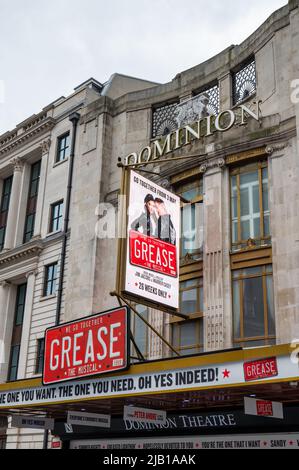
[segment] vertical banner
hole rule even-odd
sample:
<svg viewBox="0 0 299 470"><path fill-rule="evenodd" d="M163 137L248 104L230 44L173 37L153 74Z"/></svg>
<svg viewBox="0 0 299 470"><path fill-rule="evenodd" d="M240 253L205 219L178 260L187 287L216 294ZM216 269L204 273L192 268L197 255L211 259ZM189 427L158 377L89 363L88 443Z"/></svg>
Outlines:
<svg viewBox="0 0 299 470"><path fill-rule="evenodd" d="M143 298L147 303L156 307L178 309L179 305L179 259L180 253L179 249L180 235L180 198L144 177L134 171L130 171L129 183L127 229L124 292L137 298Z"/></svg>

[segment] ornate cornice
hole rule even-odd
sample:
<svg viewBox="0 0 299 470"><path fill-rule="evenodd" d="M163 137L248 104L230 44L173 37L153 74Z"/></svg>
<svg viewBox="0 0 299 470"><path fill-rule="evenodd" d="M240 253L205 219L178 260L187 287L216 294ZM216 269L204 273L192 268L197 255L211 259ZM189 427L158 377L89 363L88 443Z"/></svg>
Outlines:
<svg viewBox="0 0 299 470"><path fill-rule="evenodd" d="M279 152L284 149L288 147L289 145L289 143L287 142L281 142L283 143L271 144L266 146L265 152L269 155L271 155L275 153Z"/></svg>
<svg viewBox="0 0 299 470"><path fill-rule="evenodd" d="M18 130L13 131L0 140L0 156L5 155L28 142L44 132L50 130L54 127L56 123L55 119L51 117L47 117L46 113L42 115L37 117L36 117L28 123L21 128L21 132L19 134Z"/></svg>
<svg viewBox="0 0 299 470"><path fill-rule="evenodd" d="M2 267L11 263L17 262L26 259L31 258L35 256L39 256L43 249L43 245L42 241L34 241L29 243L8 251L0 254L0 266Z"/></svg>
<svg viewBox="0 0 299 470"><path fill-rule="evenodd" d="M204 162L200 167L200 173L204 173L208 170L217 168L221 168L225 166L225 162L224 158L216 158L218 159L213 159L209 161Z"/></svg>

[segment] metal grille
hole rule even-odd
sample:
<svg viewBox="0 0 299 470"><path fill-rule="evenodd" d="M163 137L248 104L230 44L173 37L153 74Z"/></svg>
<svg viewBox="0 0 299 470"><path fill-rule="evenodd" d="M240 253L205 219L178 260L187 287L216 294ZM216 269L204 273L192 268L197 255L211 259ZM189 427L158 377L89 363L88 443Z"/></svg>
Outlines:
<svg viewBox="0 0 299 470"><path fill-rule="evenodd" d="M256 89L256 79L255 60L253 59L250 63L246 64L241 70L233 74L233 100L234 104L237 104L253 94Z"/></svg>
<svg viewBox="0 0 299 470"><path fill-rule="evenodd" d="M206 89L202 90L198 93L196 93L196 96L202 94L207 95L209 101L207 105L207 113L210 115L215 115L219 113L219 88L218 84Z"/></svg>
<svg viewBox="0 0 299 470"><path fill-rule="evenodd" d="M154 137L168 134L174 130L178 127L176 120L177 112L177 106L178 102L160 107L153 111L152 132L152 137Z"/></svg>

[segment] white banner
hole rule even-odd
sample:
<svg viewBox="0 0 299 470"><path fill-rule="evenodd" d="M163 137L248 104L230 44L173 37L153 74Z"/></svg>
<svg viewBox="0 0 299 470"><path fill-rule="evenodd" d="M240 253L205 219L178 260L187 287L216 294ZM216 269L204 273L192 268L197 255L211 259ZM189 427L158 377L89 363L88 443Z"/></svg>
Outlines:
<svg viewBox="0 0 299 470"><path fill-rule="evenodd" d="M12 417L11 426L17 428L24 428L45 429L50 430L54 429L54 419L50 419L36 416L29 416L13 415Z"/></svg>
<svg viewBox="0 0 299 470"><path fill-rule="evenodd" d="M282 403L270 401L269 400L257 399L249 397L244 397L244 406L245 414L253 415L258 416L269 417L283 419L283 407Z"/></svg>
<svg viewBox="0 0 299 470"><path fill-rule="evenodd" d="M67 424L83 426L88 426L106 428L110 428L111 424L111 416L109 415L80 412L69 411L67 415Z"/></svg>
<svg viewBox="0 0 299 470"><path fill-rule="evenodd" d="M166 421L167 415L165 411L149 409L142 408L129 406L124 406L124 412L123 419L126 420L145 423L155 423L163 425L167 422Z"/></svg>
<svg viewBox="0 0 299 470"><path fill-rule="evenodd" d="M130 183L127 236L127 251L125 284L124 288L126 292L153 302L177 309L179 305L179 260L180 254L179 250L180 232L180 198L137 173L131 170L130 177Z"/></svg>
<svg viewBox="0 0 299 470"><path fill-rule="evenodd" d="M119 439L105 440L80 440L72 441L70 445L70 449L106 449L110 450L117 449L145 449L150 450L157 449L174 450L227 449L262 449L299 449L299 433L280 433L278 434L242 434L215 436L192 436L152 438Z"/></svg>

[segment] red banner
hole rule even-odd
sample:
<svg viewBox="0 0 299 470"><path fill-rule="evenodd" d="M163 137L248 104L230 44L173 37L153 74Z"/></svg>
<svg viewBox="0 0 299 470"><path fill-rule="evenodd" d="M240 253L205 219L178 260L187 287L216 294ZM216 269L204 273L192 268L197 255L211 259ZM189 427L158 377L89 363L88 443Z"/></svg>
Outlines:
<svg viewBox="0 0 299 470"><path fill-rule="evenodd" d="M273 416L273 411L272 402L270 401L261 400L257 400L256 404L257 408L257 415L260 416Z"/></svg>
<svg viewBox="0 0 299 470"><path fill-rule="evenodd" d="M250 381L262 379L270 377L277 376L278 374L277 361L275 357L270 358L262 359L259 360L244 363L244 373L245 381Z"/></svg>
<svg viewBox="0 0 299 470"><path fill-rule="evenodd" d="M72 322L63 324L46 330L45 341L45 351L43 381L44 385L83 377L117 371L127 368L128 364L128 311L127 307L121 307L116 309L88 317Z"/></svg>
<svg viewBox="0 0 299 470"><path fill-rule="evenodd" d="M176 246L153 237L144 235L139 232L131 230L129 235L130 239L130 263L133 265L149 269L153 271L165 274L173 277L177 277L177 251Z"/></svg>

